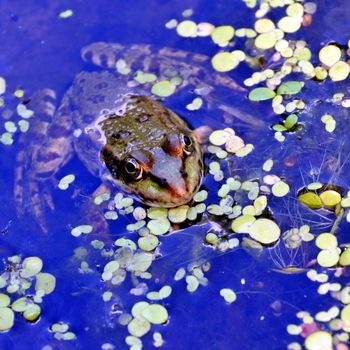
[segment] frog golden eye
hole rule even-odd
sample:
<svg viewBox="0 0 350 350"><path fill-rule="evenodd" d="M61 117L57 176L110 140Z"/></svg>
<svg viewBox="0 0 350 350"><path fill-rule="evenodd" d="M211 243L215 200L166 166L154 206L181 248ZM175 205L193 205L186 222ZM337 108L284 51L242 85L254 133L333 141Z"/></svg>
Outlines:
<svg viewBox="0 0 350 350"><path fill-rule="evenodd" d="M185 135L182 135L182 142L184 146L184 150L186 154L190 154L192 152L193 148L193 144L192 140L189 136Z"/></svg>
<svg viewBox="0 0 350 350"><path fill-rule="evenodd" d="M125 161L125 170L126 174L132 177L136 180L141 179L142 175L142 169L139 163L133 158L127 158Z"/></svg>

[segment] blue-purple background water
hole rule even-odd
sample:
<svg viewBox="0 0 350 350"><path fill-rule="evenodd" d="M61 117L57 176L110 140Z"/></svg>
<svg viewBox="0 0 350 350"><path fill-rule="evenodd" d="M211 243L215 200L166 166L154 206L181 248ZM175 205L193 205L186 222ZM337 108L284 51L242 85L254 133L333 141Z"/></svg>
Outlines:
<svg viewBox="0 0 350 350"><path fill-rule="evenodd" d="M163 239L161 249L163 256L152 265L151 270L156 281L149 282L150 290L159 288L166 283L173 287L173 295L164 301L170 315L170 322L165 326L154 326L152 330L161 332L165 341L163 349L282 349L296 339L286 333L286 325L295 322L295 313L300 309L317 310L332 305L333 299L326 296L320 298L314 284L308 280L304 273L291 275L277 273L272 270L279 263L288 265L290 257L286 251L280 259L276 250L266 250L258 260L240 249L224 254L216 254L201 244L207 227L194 225ZM44 0L0 0L0 75L6 78L9 91L24 87L27 94L44 87L53 88L60 98L70 85L75 74L85 68L80 56L80 47L96 41L118 42L123 44L146 43L213 55L218 49L207 39L185 39L164 27L170 18L181 18L181 12L187 8L194 10L193 20L210 22L216 25L231 24L237 27L252 26L254 21L253 13L240 0L224 1L170 1L72 0L68 1ZM28 350L40 349L49 343L55 349L100 349L103 343L112 343L119 349L127 349L124 339L127 334L126 328L119 325L111 311L112 303L117 304L120 310L129 310L136 301L145 299L128 294L132 284L129 279L121 286L115 288L112 302L105 303L100 296L105 289L97 274L78 274L78 263L70 261L75 248L83 244L82 240L70 236L70 229L78 220L79 202L70 198L72 191L53 193L57 209L49 215L50 236L43 236L29 217L17 220L12 191L16 144L10 147L0 146L0 228L4 228L0 238L0 254L3 259L11 254L36 255L43 259L46 271L56 275L58 288L42 303L42 315L39 322L30 325L19 316L10 332L0 334L0 349ZM303 143L292 134L282 146L276 141L271 145L273 133L268 126L279 120L271 111L269 104L248 104L242 108L263 121L263 126L254 129L239 121L234 126L237 132L257 147L252 158L239 164L237 172L250 178L258 177L263 161L272 156L276 162L274 171L291 180L294 191L285 199L270 203L275 218L283 229L302 224L309 220L320 221L325 220L301 208L296 202L296 190L304 186L303 178L313 169L320 170L320 182L332 182L348 190L349 153L348 120L337 120L340 126L335 134L326 139L319 121L324 103L305 113L306 134L302 137L311 141ZM349 11L342 1L317 1L318 9L311 26L301 30L294 36L305 38L316 53L326 42L334 41L345 44L349 38ZM213 266L207 274L210 283L191 294L186 291L184 282L174 282L173 277L176 269L201 256L206 257ZM225 125L219 110L190 113L185 107L194 97L187 91L171 97L165 103L196 126L207 124L221 127ZM98 180L91 176L76 157L65 168L61 175L72 173L78 175L74 186L82 189L83 194L90 194L98 184ZM309 82L303 96L307 100L322 99L325 94L329 97L346 85L321 84ZM70 343L54 340L48 328L57 321L67 322L78 338ZM330 158L339 156L345 163L340 172L335 175L321 167L325 155ZM227 305L219 295L220 288L233 288L239 297L235 303ZM312 244L297 256L295 264L303 265L316 256ZM250 71L246 65L228 74L240 83L249 75ZM299 166L290 169L283 168L283 160L291 155L296 157ZM58 14L68 8L74 10L74 16L65 20L58 18ZM144 349L152 349L152 333L144 336ZM228 92L219 99L237 106ZM122 233L115 224L111 229L114 238ZM336 107L328 107L327 112L337 114ZM323 232L317 224L312 233ZM95 269L102 271L97 259ZM200 112L208 117L204 121ZM220 117L220 125L215 124Z"/></svg>

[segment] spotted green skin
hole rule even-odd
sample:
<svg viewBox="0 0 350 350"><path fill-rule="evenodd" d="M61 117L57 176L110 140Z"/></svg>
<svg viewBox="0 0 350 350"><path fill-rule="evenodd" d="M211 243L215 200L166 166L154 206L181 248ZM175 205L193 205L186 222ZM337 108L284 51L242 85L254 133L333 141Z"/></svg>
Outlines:
<svg viewBox="0 0 350 350"><path fill-rule="evenodd" d="M191 131L182 118L165 107L158 101L136 88L128 88L126 78L115 73L103 70L98 72L82 72L77 75L72 85L65 95L55 117L66 122L53 132L52 137L47 143L47 148L41 150L42 155L36 159L37 172L47 174L46 167L51 166L50 157L55 157L59 168L74 151L90 172L108 182L114 184L140 201L151 206L173 207L189 202L199 187L203 172L202 152ZM189 154L182 152L178 155L169 154L165 146L169 135L181 137L185 135L191 138L192 146ZM125 160L131 157L146 163L141 180L130 177L125 170ZM66 149L70 149L68 155ZM54 173L58 169L52 169Z"/></svg>

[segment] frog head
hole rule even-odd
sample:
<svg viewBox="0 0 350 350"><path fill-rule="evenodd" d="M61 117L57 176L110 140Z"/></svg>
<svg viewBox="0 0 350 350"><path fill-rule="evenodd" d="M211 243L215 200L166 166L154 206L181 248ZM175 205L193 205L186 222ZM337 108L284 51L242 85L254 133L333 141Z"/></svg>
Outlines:
<svg viewBox="0 0 350 350"><path fill-rule="evenodd" d="M131 152L123 159L118 159L109 145L104 146L103 155L105 163L114 178L127 192L131 193L144 203L151 206L174 207L184 204L190 201L198 189L200 184L203 173L203 167L202 154L199 146L193 136L180 133L181 134L169 134L164 136L164 141L162 147L156 147L151 150L135 149Z"/></svg>

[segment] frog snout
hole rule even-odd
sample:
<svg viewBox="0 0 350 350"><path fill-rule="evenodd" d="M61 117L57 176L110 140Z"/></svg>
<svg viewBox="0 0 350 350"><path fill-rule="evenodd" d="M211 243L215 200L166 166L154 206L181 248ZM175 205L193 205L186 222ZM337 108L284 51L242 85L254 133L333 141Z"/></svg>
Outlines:
<svg viewBox="0 0 350 350"><path fill-rule="evenodd" d="M176 181L172 181L171 183L167 183L167 186L170 191L174 197L181 198L187 197L188 193L187 188L185 181L181 178Z"/></svg>

